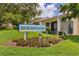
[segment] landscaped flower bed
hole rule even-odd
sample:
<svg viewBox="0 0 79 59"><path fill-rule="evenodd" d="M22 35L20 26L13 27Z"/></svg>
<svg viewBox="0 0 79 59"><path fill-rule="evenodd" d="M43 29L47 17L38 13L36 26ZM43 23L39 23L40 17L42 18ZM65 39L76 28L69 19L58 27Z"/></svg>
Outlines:
<svg viewBox="0 0 79 59"><path fill-rule="evenodd" d="M56 44L64 40L60 38L56 39L58 38L50 38L44 39L43 37L39 43L39 38L37 37L35 38L31 38L26 40L22 39L13 40L13 42L16 42L16 46L20 46L25 47L23 46L34 47L48 47L52 45Z"/></svg>

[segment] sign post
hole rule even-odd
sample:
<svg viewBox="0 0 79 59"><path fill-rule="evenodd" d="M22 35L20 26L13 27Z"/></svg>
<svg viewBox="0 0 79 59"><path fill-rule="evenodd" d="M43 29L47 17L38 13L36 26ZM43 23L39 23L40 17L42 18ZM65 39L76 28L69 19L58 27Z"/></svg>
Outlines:
<svg viewBox="0 0 79 59"><path fill-rule="evenodd" d="M39 33L39 42L41 42L42 37L42 33L40 31ZM42 25L41 21L40 23L40 27Z"/></svg>
<svg viewBox="0 0 79 59"><path fill-rule="evenodd" d="M26 36L27 32L24 32L24 40L28 39L27 38ZM25 24L26 26L26 22L25 20Z"/></svg>

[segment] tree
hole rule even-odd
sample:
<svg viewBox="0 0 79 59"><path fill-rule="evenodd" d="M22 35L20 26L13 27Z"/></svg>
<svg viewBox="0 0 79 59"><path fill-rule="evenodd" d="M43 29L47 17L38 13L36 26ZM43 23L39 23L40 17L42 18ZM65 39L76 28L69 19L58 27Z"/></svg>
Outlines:
<svg viewBox="0 0 79 59"><path fill-rule="evenodd" d="M10 13L5 13L2 17L2 22L5 23L13 23L13 25L17 25L18 23L22 23L22 18L23 18L21 14L15 14L8 12Z"/></svg>
<svg viewBox="0 0 79 59"><path fill-rule="evenodd" d="M23 3L23 4L20 3L18 5L17 3L6 3L6 4L0 4L0 22L2 24L3 23L3 19L4 19L4 21L8 21L11 22L13 20L17 21L17 19L19 19L18 22L19 20L22 20L23 22L26 21L28 23L29 23L31 18L35 18L38 15L40 14L40 10L38 8L39 7L39 4L36 3ZM14 19L10 18L13 17ZM19 19L20 18L22 17L22 19ZM21 17L18 17L18 16L21 16ZM5 20L6 18L7 20ZM13 15L13 16L10 16ZM6 15L6 14L8 14ZM10 14L11 14L11 15ZM5 17L4 16L5 16ZM10 20L9 20L10 19ZM16 19L16 20L15 20Z"/></svg>
<svg viewBox="0 0 79 59"><path fill-rule="evenodd" d="M11 22L15 24L17 24L21 22L24 23L22 22L27 22L25 23L29 24L31 19L33 18L37 18L35 17L38 16L40 13L41 12L39 8L39 4L35 3L18 3L20 4L14 3L7 3L9 4L5 3L7 4L0 4L0 19L1 17L0 22L2 24L6 22L6 23ZM25 35L25 39L26 41L26 37ZM26 34L26 33L25 32L25 34Z"/></svg>
<svg viewBox="0 0 79 59"><path fill-rule="evenodd" d="M27 19L27 24L30 20L29 19L31 19L33 16L33 18L37 16L39 13L39 11L37 9L39 5L37 4L20 4L21 6L19 12L20 10L20 12L23 16L24 20L26 20ZM26 8L26 6L27 6L27 7ZM26 17L27 17L28 18L26 18Z"/></svg>
<svg viewBox="0 0 79 59"><path fill-rule="evenodd" d="M77 3L70 3L68 4L62 5L60 9L63 14L63 15L62 19L65 20L66 19L79 18L79 4Z"/></svg>

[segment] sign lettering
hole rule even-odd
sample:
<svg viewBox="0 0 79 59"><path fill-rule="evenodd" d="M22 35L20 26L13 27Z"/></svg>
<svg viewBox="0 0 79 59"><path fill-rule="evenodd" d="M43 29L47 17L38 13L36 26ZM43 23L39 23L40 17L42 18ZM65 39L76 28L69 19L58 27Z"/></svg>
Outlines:
<svg viewBox="0 0 79 59"><path fill-rule="evenodd" d="M23 24L25 25L21 24L19 26L19 30L20 32L24 32L37 31L38 32L45 31L46 28L45 25L29 25Z"/></svg>

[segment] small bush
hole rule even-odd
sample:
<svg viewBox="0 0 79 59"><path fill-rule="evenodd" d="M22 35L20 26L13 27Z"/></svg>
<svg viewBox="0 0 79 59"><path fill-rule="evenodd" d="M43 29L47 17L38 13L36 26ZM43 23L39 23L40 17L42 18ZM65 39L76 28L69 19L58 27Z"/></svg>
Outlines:
<svg viewBox="0 0 79 59"><path fill-rule="evenodd" d="M58 32L59 35L63 35L65 33L61 31Z"/></svg>
<svg viewBox="0 0 79 59"><path fill-rule="evenodd" d="M55 39L49 39L49 43L56 44L63 40L64 39L59 39L53 38Z"/></svg>
<svg viewBox="0 0 79 59"><path fill-rule="evenodd" d="M51 27L46 27L46 32L50 34L51 32Z"/></svg>
<svg viewBox="0 0 79 59"><path fill-rule="evenodd" d="M38 42L37 47L49 47L50 45L50 43L45 41L41 41L43 42Z"/></svg>
<svg viewBox="0 0 79 59"><path fill-rule="evenodd" d="M18 46L27 46L28 45L28 41L21 39L16 39L18 40L14 40L12 41L17 43L15 44Z"/></svg>

